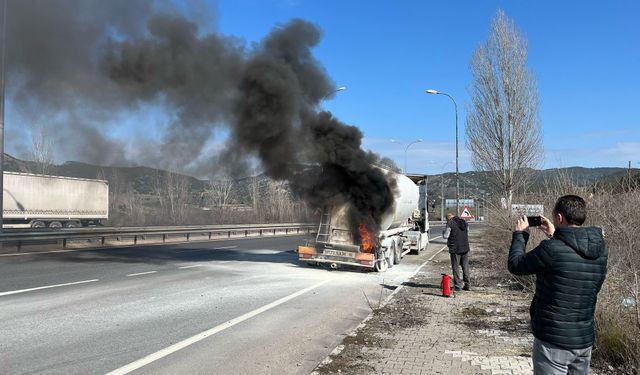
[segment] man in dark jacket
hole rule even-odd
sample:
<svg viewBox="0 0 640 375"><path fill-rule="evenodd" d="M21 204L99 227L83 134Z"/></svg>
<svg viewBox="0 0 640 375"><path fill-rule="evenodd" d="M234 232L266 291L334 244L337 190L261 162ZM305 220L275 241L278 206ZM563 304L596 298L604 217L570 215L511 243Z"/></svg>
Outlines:
<svg viewBox="0 0 640 375"><path fill-rule="evenodd" d="M532 252L524 253L529 236L529 224L526 217L522 217L517 220L508 259L508 268L511 273L518 275L536 274L536 289L530 309L532 330L534 335L533 354L534 374L588 374L591 356L591 349L595 339L594 318L597 297L606 275L608 254L601 229L596 227L581 227L586 218L586 203L580 196L568 195L558 199L553 211L553 223L543 216L540 228L550 239L542 241Z"/></svg>
<svg viewBox="0 0 640 375"><path fill-rule="evenodd" d="M450 255L455 290L470 290L470 281L468 260L468 255L470 248L468 238L468 226L465 220L453 215L450 212L447 216L447 223L445 231L443 233L443 238L447 240L447 244ZM463 277L461 281L459 271L459 266L462 266Z"/></svg>

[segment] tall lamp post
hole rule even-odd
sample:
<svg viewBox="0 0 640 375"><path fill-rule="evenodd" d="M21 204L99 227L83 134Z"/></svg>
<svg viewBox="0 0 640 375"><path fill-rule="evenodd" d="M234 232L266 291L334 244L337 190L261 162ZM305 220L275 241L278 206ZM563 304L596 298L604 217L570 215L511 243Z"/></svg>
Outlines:
<svg viewBox="0 0 640 375"><path fill-rule="evenodd" d="M8 0L2 0L0 4L0 82L0 234L3 230L3 195L4 189L3 182L4 141L4 119L5 83L5 64L6 20L7 4ZM0 243L0 247L2 247L2 243Z"/></svg>
<svg viewBox="0 0 640 375"><path fill-rule="evenodd" d="M426 94L444 95L450 98L454 104L455 111L456 139L456 172L455 176L456 184L456 213L459 213L460 208L459 203L459 152L458 121L458 113L457 104L453 97L446 93L431 89L425 90Z"/></svg>
<svg viewBox="0 0 640 375"><path fill-rule="evenodd" d="M444 176L443 171L444 169L447 165L452 163L453 162L448 162L444 164L443 164L440 170L441 184L441 221L443 222L445 221L444 216L445 197L444 196Z"/></svg>
<svg viewBox="0 0 640 375"><path fill-rule="evenodd" d="M410 146L416 143L424 142L423 141L423 139L418 139L414 141L413 141L406 145L404 155L404 172L406 175L407 171L407 153ZM403 145L405 144L402 142L400 142L394 139L389 140L393 143L397 143Z"/></svg>

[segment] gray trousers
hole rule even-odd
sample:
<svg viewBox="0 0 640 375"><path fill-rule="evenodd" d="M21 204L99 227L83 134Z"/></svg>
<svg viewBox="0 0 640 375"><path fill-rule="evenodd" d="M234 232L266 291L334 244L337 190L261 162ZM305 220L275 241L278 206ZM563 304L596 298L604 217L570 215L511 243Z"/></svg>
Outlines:
<svg viewBox="0 0 640 375"><path fill-rule="evenodd" d="M469 285L470 281L468 258L469 252L462 254L450 254L451 263L453 276L454 280L454 286L462 289L464 281L464 285ZM463 267L462 268L463 276L462 281L459 273L459 266Z"/></svg>
<svg viewBox="0 0 640 375"><path fill-rule="evenodd" d="M534 370L534 374L555 375L564 374L576 375L589 374L592 347L576 350L567 350L541 340L534 338L532 358Z"/></svg>

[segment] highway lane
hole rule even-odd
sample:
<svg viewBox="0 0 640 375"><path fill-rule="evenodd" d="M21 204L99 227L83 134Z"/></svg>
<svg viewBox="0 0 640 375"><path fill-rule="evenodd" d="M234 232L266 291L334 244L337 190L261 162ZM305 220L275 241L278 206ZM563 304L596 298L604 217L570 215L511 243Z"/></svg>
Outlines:
<svg viewBox="0 0 640 375"><path fill-rule="evenodd" d="M115 370L205 332L211 332L210 336L147 363L133 373L300 373L307 373L352 329L370 312L365 296L375 305L411 274L429 255L443 246L435 240L426 253L419 256L407 255L401 264L382 274L356 271L332 271L299 263L293 249L304 241L304 237L280 237L132 248L110 249L4 257L0 257L0 329L3 339L0 343L0 361L4 373L67 373L100 374ZM432 236L438 236L441 231L433 227ZM44 286L55 286L50 288L30 290ZM55 285L86 281L81 284Z"/></svg>

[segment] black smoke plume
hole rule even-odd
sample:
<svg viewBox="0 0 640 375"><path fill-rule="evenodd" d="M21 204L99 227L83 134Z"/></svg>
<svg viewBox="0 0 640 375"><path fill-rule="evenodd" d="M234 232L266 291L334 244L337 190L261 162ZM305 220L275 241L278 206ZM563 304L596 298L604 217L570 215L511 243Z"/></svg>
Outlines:
<svg viewBox="0 0 640 375"><path fill-rule="evenodd" d="M146 164L209 176L222 169L234 175L244 175L256 159L269 177L289 181L293 189L315 207L351 202L354 208L351 214L355 234L359 222L376 231L383 214L393 206L393 189L381 169L371 166L379 161L377 156L361 149L362 133L355 127L344 124L327 112L317 110L321 101L335 92L335 85L311 52L322 36L319 28L308 22L297 19L276 27L261 43L249 46L237 38L202 31L202 26L214 19L197 19L188 15L204 13L179 11L170 1L137 0L23 0L8 2L7 59L11 99L25 119L33 121L49 120L61 139L56 145L69 144L77 157L85 161L106 164ZM150 102L162 107L173 118L163 132L143 139L123 140L110 135L104 124L118 116L139 110ZM206 145L218 128L226 130L229 135L223 150L216 154L205 154Z"/></svg>

